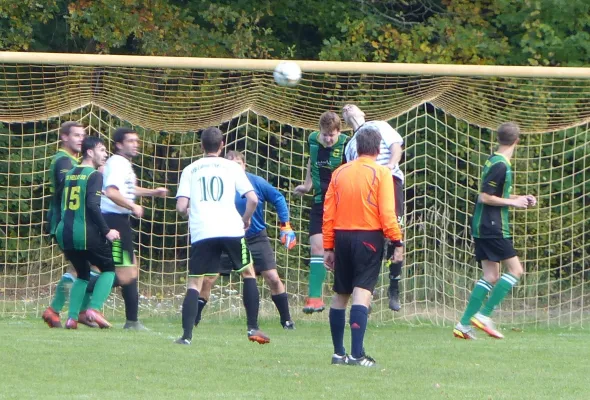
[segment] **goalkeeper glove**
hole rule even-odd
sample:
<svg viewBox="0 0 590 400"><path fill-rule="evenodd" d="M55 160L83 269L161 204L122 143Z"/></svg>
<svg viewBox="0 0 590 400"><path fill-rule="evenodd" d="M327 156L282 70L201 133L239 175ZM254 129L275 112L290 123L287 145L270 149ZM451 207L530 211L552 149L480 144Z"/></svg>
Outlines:
<svg viewBox="0 0 590 400"><path fill-rule="evenodd" d="M285 222L287 223L281 223L280 234L280 240L283 245L289 250L293 248L296 244L296 236L294 232L291 227L289 222Z"/></svg>

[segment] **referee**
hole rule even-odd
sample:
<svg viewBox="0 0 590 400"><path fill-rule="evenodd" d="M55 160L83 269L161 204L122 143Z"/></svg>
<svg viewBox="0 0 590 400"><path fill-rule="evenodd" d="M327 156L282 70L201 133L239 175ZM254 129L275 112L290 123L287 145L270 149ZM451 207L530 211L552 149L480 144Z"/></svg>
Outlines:
<svg viewBox="0 0 590 400"><path fill-rule="evenodd" d="M334 348L331 364L342 364L372 367L377 362L364 352L364 338L372 294L379 275L385 238L389 239L395 248L393 259L395 263L403 260L402 233L396 218L391 170L376 163L376 159L380 152L381 135L378 129L368 127L357 132L356 139L358 158L340 167L333 172L330 184L325 198L323 224L324 261L327 268L334 271L333 297L329 314L330 327ZM352 296L352 306L350 312L351 346L351 355L347 356L343 343L345 324L345 312L348 302Z"/></svg>
<svg viewBox="0 0 590 400"><path fill-rule="evenodd" d="M113 137L115 153L106 163L104 170L103 194L101 201L101 211L110 229L117 230L120 234L120 248L114 247L113 253L118 281L121 285L125 304L126 322L123 329L145 330L144 326L138 320L138 305L139 301L137 280L138 276L137 258L134 253L133 234L130 222L131 213L138 218L143 217L143 208L135 202L136 197L145 196L165 197L167 193L167 188L145 189L137 186L137 179L132 166L131 159L138 155L139 137L132 128L120 127L115 130Z"/></svg>

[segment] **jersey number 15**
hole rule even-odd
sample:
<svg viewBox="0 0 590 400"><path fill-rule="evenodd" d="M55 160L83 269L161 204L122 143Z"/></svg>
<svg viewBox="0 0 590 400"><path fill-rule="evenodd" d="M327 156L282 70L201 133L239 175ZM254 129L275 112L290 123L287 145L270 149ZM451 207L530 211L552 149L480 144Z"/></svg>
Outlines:
<svg viewBox="0 0 590 400"><path fill-rule="evenodd" d="M72 187L64 187L64 200L65 198L64 206L64 210L68 209L74 211L79 209L80 205L80 186L74 186Z"/></svg>

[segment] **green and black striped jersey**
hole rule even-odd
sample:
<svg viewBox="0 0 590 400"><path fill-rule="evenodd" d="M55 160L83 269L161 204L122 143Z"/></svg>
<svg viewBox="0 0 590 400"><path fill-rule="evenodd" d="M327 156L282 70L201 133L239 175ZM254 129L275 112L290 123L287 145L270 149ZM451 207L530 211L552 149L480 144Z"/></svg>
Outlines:
<svg viewBox="0 0 590 400"><path fill-rule="evenodd" d="M508 206L490 206L479 202L479 193L485 193L495 196L505 198L510 198L513 182L513 173L510 161L503 155L499 153L495 153L486 160L482 174L479 191L472 222L472 236L476 238L511 238L509 222L509 210Z"/></svg>
<svg viewBox="0 0 590 400"><path fill-rule="evenodd" d="M78 166L69 171L64 177L61 207L61 219L58 224L55 233L56 239L63 250L84 250L98 247L104 243L109 230L100 210L100 204L103 179L101 174L93 168L88 166Z"/></svg>
<svg viewBox="0 0 590 400"><path fill-rule="evenodd" d="M50 166L50 186L51 198L47 216L48 232L51 236L54 234L61 215L61 194L63 182L66 173L74 167L78 165L78 160L63 149L60 149L52 158Z"/></svg>
<svg viewBox="0 0 590 400"><path fill-rule="evenodd" d="M310 162L312 183L314 192L314 203L323 203L324 198L329 186L333 171L345 162L344 151L348 137L344 134L340 134L335 144L331 147L324 147L319 141L319 132L316 131L311 133L308 139L310 150Z"/></svg>

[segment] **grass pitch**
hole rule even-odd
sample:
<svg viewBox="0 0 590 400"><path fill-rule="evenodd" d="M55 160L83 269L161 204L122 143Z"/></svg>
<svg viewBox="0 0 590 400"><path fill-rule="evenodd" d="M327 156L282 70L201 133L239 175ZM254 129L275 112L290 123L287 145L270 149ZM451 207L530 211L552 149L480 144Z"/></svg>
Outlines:
<svg viewBox="0 0 590 400"><path fill-rule="evenodd" d="M496 340L479 335L480 341L465 341L453 338L452 329L427 326L370 325L366 338L366 351L378 361L378 368L330 366L332 349L328 323L297 321L296 331L283 331L276 321L263 321L262 328L272 337L269 345L247 342L244 321L205 321L196 330L192 346L182 346L171 343L181 334L180 319L145 319L149 332L126 332L120 320L112 330L95 330L82 327L77 331L50 329L39 319L0 319L0 399L317 399L577 399L590 399L588 376L590 353L590 333L583 330L564 330L506 331L506 340ZM345 341L349 350L348 328Z"/></svg>

